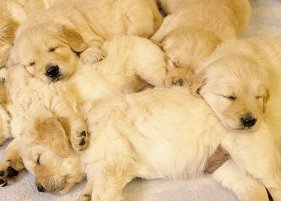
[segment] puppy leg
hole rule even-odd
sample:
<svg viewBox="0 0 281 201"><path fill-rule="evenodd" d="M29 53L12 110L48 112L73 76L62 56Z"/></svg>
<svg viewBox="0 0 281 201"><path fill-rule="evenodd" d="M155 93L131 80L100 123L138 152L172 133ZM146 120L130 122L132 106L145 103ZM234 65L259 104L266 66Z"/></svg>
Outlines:
<svg viewBox="0 0 281 201"><path fill-rule="evenodd" d="M271 195L274 201L281 201L281 158L280 151L278 146L274 140L275 139L265 125L261 125L261 128L256 132L246 135L242 135L238 136L234 135L229 136L232 140L225 140L222 145L228 152L235 163L240 165L239 166L254 178L260 181L267 188Z"/></svg>
<svg viewBox="0 0 281 201"><path fill-rule="evenodd" d="M133 170L134 170L128 161L124 156L111 156L115 157L114 161L108 162L106 161L98 163L100 164L95 168L91 170L95 172L93 176L94 180L94 186L91 199L95 201L122 201L122 193L123 189L126 185L134 177Z"/></svg>
<svg viewBox="0 0 281 201"><path fill-rule="evenodd" d="M173 14L172 14L168 16L164 19L164 20L160 28L159 29L150 39L157 44L157 43L161 43L166 36L172 31L177 28L178 25L175 23L174 22L175 18L177 18L177 16Z"/></svg>
<svg viewBox="0 0 281 201"><path fill-rule="evenodd" d="M91 200L91 196L93 188L93 180L89 178L83 191L81 195L79 196L78 201L89 201Z"/></svg>
<svg viewBox="0 0 281 201"><path fill-rule="evenodd" d="M231 159L227 161L219 168L212 174L212 177L220 183L226 188L232 191L236 194L240 201L269 201L265 187L257 181L242 172L241 171Z"/></svg>
<svg viewBox="0 0 281 201"><path fill-rule="evenodd" d="M104 53L101 48L102 42L96 41L97 40L92 40L92 41L88 43L88 49L87 49L81 53L80 58L83 64L88 64L86 63L92 64L100 61L104 59L105 56Z"/></svg>
<svg viewBox="0 0 281 201"><path fill-rule="evenodd" d="M67 123L63 123L64 128L66 129L70 128L70 138L71 144L74 150L77 152L84 150L87 147L88 143L88 131L87 127L86 122L82 117L78 108L77 104L75 100L67 99L67 97L58 97L52 101L53 105L51 106L51 110L55 113L54 116L59 117L61 117L66 120ZM70 94L67 95L70 97L75 97L74 95Z"/></svg>
<svg viewBox="0 0 281 201"><path fill-rule="evenodd" d="M6 107L3 106L5 105L0 105L0 145L4 143L5 141L11 137L10 128L10 116L6 108Z"/></svg>
<svg viewBox="0 0 281 201"><path fill-rule="evenodd" d="M18 137L9 144L5 152L4 159L4 160L0 165L0 186L4 187L6 185L14 183L16 178L18 175L19 171L23 170L25 168L24 167L19 151L19 138L21 137Z"/></svg>

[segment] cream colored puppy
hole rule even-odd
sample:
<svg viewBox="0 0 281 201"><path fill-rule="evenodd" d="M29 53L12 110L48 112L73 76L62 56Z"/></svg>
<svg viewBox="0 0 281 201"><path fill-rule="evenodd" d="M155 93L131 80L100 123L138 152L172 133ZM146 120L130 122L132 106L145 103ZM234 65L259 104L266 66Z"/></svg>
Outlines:
<svg viewBox="0 0 281 201"><path fill-rule="evenodd" d="M5 152L4 161L0 164L0 169L2 173L0 177L0 184L2 187L15 182L19 172L25 168L34 175L36 180L35 183L39 192L64 193L68 192L76 183L80 182L84 175L83 169L78 155L71 147L69 140L69 133L64 132L66 131L68 126L63 119L59 120L53 117L46 117L36 119L34 124L30 124L31 126L23 135L16 138L9 144Z"/></svg>
<svg viewBox="0 0 281 201"><path fill-rule="evenodd" d="M194 94L199 94L213 110L224 125L229 128L235 130L254 130L258 128L263 120L264 112L265 114L265 120L270 127L275 133L277 142L281 143L280 131L281 125L280 126L281 113L279 103L281 96L280 88L281 84L281 69L280 65L281 61L281 37L263 38L251 38L247 39L230 41L220 46L208 60L202 64L200 69L196 73L196 77L193 90Z"/></svg>
<svg viewBox="0 0 281 201"><path fill-rule="evenodd" d="M0 165L0 169L3 173L0 181L3 186L9 183L17 176L19 170L24 166L35 175L38 190L42 192L64 192L82 177L85 168L88 180L86 187L79 200L112 201L121 200L123 187L131 180L136 177L140 177L148 179L163 178L186 179L202 175L208 160L220 143L230 154L232 159L228 161L213 173L212 177L225 187L233 191L241 201L268 201L267 193L263 185L268 188L275 201L281 201L281 158L270 129L263 123L258 131L253 132L233 131L225 128L203 100L194 97L182 88L163 89L155 88L146 91L105 100L98 100L85 105L85 112L91 133L90 146L81 156L83 166L70 149L63 122L53 118L42 119L37 122L30 138L19 137L8 147L4 163Z"/></svg>
<svg viewBox="0 0 281 201"><path fill-rule="evenodd" d="M46 9L58 2L64 0L1 0L0 2L1 6L0 11L0 19L1 17L0 26L0 68L5 67L7 62L8 58L13 42L15 33L20 23L22 23L27 17L29 15L43 9Z"/></svg>
<svg viewBox="0 0 281 201"><path fill-rule="evenodd" d="M68 80L76 70L80 56L83 63L93 63L101 60L105 55L100 49L103 42L112 38L125 35L136 35L146 37L150 37L159 27L162 22L162 17L158 11L156 3L150 0L107 0L103 1L97 0L69 0L56 5L45 11L32 16L26 20L18 30L12 57L15 62L25 66L30 74L46 82L52 82L63 79Z"/></svg>
<svg viewBox="0 0 281 201"><path fill-rule="evenodd" d="M233 191L241 201L268 201L266 190L262 185L268 188L275 201L281 201L281 160L279 150L269 129L264 122L257 132L237 131L226 129L202 99L195 98L182 88L159 89L155 88L138 93L122 96L108 100L95 101L84 107L90 132L92 133L88 149L81 153L81 159L84 165L88 181L84 191L79 200L110 201L122 200L122 191L126 184L134 178L139 177L148 179L163 178L185 179L202 175L208 159L220 143L230 154L232 159L216 170L212 176L225 187Z"/></svg>
<svg viewBox="0 0 281 201"><path fill-rule="evenodd" d="M148 85L163 86L166 73L164 56L160 48L147 39L133 36L118 38L108 41L102 46L102 50L108 55L104 60L96 64L83 66L63 87L64 91L54 94L55 89L55 85L61 86L59 82L52 85L48 85L32 77L20 67L15 67L7 78L8 104L10 110L13 117L11 123L12 133L19 133L14 142L10 145L5 154L5 159L0 168L5 174L1 177L2 185L10 184L24 167L34 174L36 178L38 188L47 192L65 192L66 187L62 187L64 178L59 176L62 172L72 178L76 178L82 171L78 165L76 170L70 166L65 169L60 167L61 163L55 160L62 160L61 157L65 157L67 161L79 156L72 154L70 143L78 150L84 149L87 144L88 136L86 132L80 134L76 136L69 132L69 126L72 126L73 122L69 122L67 115L63 116L66 110L64 101L69 96L76 99L73 104L70 98L73 108L79 109L79 105L91 100L105 100L113 96L140 91ZM32 153L40 148L39 153L45 157L43 167L39 168L33 164L38 164L38 155ZM60 113L50 112L54 105L55 109L59 109ZM72 179L66 186L72 186L75 179ZM49 89L49 96L45 95L46 91L43 89ZM53 169L58 171L48 171L45 169ZM52 95L54 99L46 99ZM55 120L53 116L57 117L60 121ZM122 51L122 57L117 53ZM53 160L50 164L46 161ZM65 99L59 99L62 95ZM77 101L77 107L73 106ZM77 144L72 142L76 139ZM8 176L12 170L13 174ZM76 94L72 96L69 94Z"/></svg>
<svg viewBox="0 0 281 201"><path fill-rule="evenodd" d="M12 135L15 137L21 136L23 131L27 130L34 118L43 114L51 116L62 117L68 120L70 128L71 138L72 145L76 151L85 148L86 144L82 143L87 136L84 131L88 131L80 113L80 107L85 101L94 100L123 93L131 93L143 90L147 85L152 86L164 86L164 80L166 76L166 67L165 58L160 48L147 39L133 36L127 36L118 38L108 41L102 46L102 50L108 55L103 61L95 64L80 66L80 70L67 82L60 82L49 85L31 76L26 71L23 67L19 65L8 68L6 75L2 75L6 78L5 85L7 92L7 100L3 105L3 111L9 111L12 118L5 126L6 130L11 130L11 134L7 133L0 133L1 138L5 139ZM119 52L123 52L121 58ZM2 118L6 119L4 113Z"/></svg>
<svg viewBox="0 0 281 201"><path fill-rule="evenodd" d="M167 55L169 63L169 74L166 81L167 86L176 85L190 85L190 80L193 76L194 71L199 63L210 55L220 43L226 40L239 37L242 32L247 28L250 12L250 8L248 0L186 0L182 1L162 1L169 5L177 6L180 8L175 10L175 12L166 17L161 27L152 38L152 40L159 44Z"/></svg>

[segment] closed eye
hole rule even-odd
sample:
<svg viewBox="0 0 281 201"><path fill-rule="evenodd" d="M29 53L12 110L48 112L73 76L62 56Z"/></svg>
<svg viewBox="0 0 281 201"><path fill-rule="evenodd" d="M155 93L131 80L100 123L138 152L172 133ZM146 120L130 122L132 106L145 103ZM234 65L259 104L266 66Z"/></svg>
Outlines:
<svg viewBox="0 0 281 201"><path fill-rule="evenodd" d="M40 161L41 155L42 154L39 154L37 159L36 162L37 165L41 165Z"/></svg>
<svg viewBox="0 0 281 201"><path fill-rule="evenodd" d="M256 96L256 99L260 99L264 97L262 96Z"/></svg>
<svg viewBox="0 0 281 201"><path fill-rule="evenodd" d="M49 52L53 52L59 47L52 47L48 49Z"/></svg>
<svg viewBox="0 0 281 201"><path fill-rule="evenodd" d="M31 62L27 65L30 66L34 66L35 64L35 62Z"/></svg>
<svg viewBox="0 0 281 201"><path fill-rule="evenodd" d="M237 97L233 96L226 96L224 97L230 100L236 100Z"/></svg>

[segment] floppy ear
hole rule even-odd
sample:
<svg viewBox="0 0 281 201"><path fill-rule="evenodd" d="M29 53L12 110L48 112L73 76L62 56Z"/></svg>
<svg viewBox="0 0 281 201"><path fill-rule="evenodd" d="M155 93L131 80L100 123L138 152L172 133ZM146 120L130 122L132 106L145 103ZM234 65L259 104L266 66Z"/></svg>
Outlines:
<svg viewBox="0 0 281 201"><path fill-rule="evenodd" d="M64 157L66 157L70 155L73 151L71 147L69 139L66 134L65 130L62 125L60 121L56 118L55 117L51 117L46 119L45 120L36 122L35 128L37 132L36 134L35 143L39 144L46 147L50 149L59 156Z"/></svg>
<svg viewBox="0 0 281 201"><path fill-rule="evenodd" d="M266 91L266 95L263 99L263 113L267 112L266 111L266 104L270 97L270 92L268 88Z"/></svg>
<svg viewBox="0 0 281 201"><path fill-rule="evenodd" d="M76 52L82 52L87 49L88 46L86 42L85 42L80 34L74 30L65 26L62 27L62 32L65 39L72 49Z"/></svg>
<svg viewBox="0 0 281 201"><path fill-rule="evenodd" d="M194 74L192 78L191 79L190 91L193 96L197 97L201 97L200 92L201 88L206 84L206 76L204 72L200 72L195 74Z"/></svg>

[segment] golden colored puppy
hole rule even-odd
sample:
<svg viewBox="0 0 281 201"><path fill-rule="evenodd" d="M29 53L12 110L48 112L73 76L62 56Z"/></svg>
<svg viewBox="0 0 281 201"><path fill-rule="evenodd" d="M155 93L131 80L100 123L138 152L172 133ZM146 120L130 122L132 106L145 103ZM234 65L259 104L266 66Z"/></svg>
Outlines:
<svg viewBox="0 0 281 201"><path fill-rule="evenodd" d="M0 177L0 185L3 186L15 182L19 172L25 168L35 176L37 189L41 192L62 193L68 192L76 183L80 182L84 175L83 169L78 155L71 147L68 134L64 131L68 129L62 126L63 119L62 122L53 117L50 117L45 119L37 119L27 133L14 139L8 146L5 153L4 160L0 166L2 173Z"/></svg>
<svg viewBox="0 0 281 201"><path fill-rule="evenodd" d="M71 166L63 168L61 163L55 160L62 160L60 157L68 158L72 152L70 144L74 147L76 151L86 148L88 137L86 132L76 135L70 131L75 122L69 122L69 116L65 114L66 107L64 101L71 101L73 108L79 109L79 105L83 104L87 101L92 100L105 100L110 97L124 93L132 93L141 90L148 85L163 86L166 73L164 56L160 48L147 39L134 36L127 36L114 39L103 44L102 49L108 55L105 59L98 63L81 67L71 79L63 85L60 82L50 86L37 79L33 78L20 66L14 66L11 70L7 77L8 107L13 117L11 123L12 134L18 133L14 142L9 147L5 154L5 160L1 167L5 173L3 177L0 177L3 185L11 183L14 179L7 176L10 170L16 174L25 166L30 171L35 175L38 185L38 190L43 191L52 192L61 191L65 192L66 186L62 187L64 178L59 176L63 172L71 177L77 178L76 175L80 175L81 170L79 164L75 170ZM38 154L33 157L33 149L40 149L40 155L44 156L43 161L46 161L43 166L38 166ZM61 94L56 93L55 86L62 86ZM59 117L60 121L56 121L53 116ZM53 169L58 171L48 171L45 169ZM68 186L76 180L70 180ZM12 151L18 147L20 151ZM122 57L119 56L118 52L122 52ZM13 153L18 154L14 158ZM65 98L60 99L61 95ZM71 158L75 157L72 153ZM71 98L75 98L74 102ZM32 124L35 120L36 124ZM53 161L49 163L52 158Z"/></svg>
<svg viewBox="0 0 281 201"><path fill-rule="evenodd" d="M52 82L63 79L68 80L76 70L80 56L83 63L93 63L101 60L105 56L100 47L105 40L124 35L136 35L146 37L150 37L159 27L162 21L162 17L158 10L155 2L150 0L108 0L104 1L96 0L68 0L68 1L60 3L45 11L32 16L19 28L15 42L12 57L14 61L25 66L30 74L38 78L47 82Z"/></svg>
<svg viewBox="0 0 281 201"><path fill-rule="evenodd" d="M68 120L70 128L71 140L74 149L77 151L84 148L87 144L80 143L88 136L83 132L87 130L85 123L80 114L79 107L86 101L106 97L123 93L133 93L141 90L148 85L159 86L164 86L164 80L166 76L166 65L165 58L160 48L147 39L133 36L127 36L118 38L108 41L102 46L102 50L108 55L104 60L98 63L80 66L80 70L76 72L68 82L61 82L50 85L31 76L26 71L21 65L14 66L8 69L5 85L7 89L7 103L4 105L8 110L12 117L10 121L11 132L14 137L22 135L22 131L29 128L26 128L35 117L45 114L51 116L62 117ZM0 133L0 137L7 138L11 134ZM118 53L122 51L122 56Z"/></svg>
<svg viewBox="0 0 281 201"><path fill-rule="evenodd" d="M161 27L152 38L152 40L159 44L167 55L169 64L169 73L166 82L167 86L189 84L198 63L205 59L216 49L217 45L226 40L233 38L237 38L246 28L249 20L250 8L248 0L185 0L183 1L163 1L170 5L179 6L179 9L175 9L175 12L166 17Z"/></svg>
<svg viewBox="0 0 281 201"><path fill-rule="evenodd" d="M65 192L83 177L83 163L87 175L88 181L79 201L93 200L108 201L121 200L123 187L133 178L140 177L148 179L161 178L187 179L202 175L209 158L215 151L219 143L229 152L232 158L220 167L211 176L226 188L232 190L241 201L268 201L267 193L263 185L268 188L274 200L281 201L281 160L279 150L267 125L263 123L260 130L253 132L234 131L224 128L216 116L202 100L194 97L182 88L162 89L156 88L142 92L89 103L85 105L84 110L90 130L92 133L88 149L80 155L82 165L71 149L65 130L63 121L52 118L37 120L31 136L25 139L25 135L17 139L10 144L7 150L4 163L0 165L0 169L3 173L0 180L2 186L12 182L24 165L27 169L35 175L37 188L41 192ZM266 151L267 157L263 157Z"/></svg>
<svg viewBox="0 0 281 201"><path fill-rule="evenodd" d="M276 137L277 142L281 142L280 133L281 124L280 126L281 114L279 104L281 96L280 88L281 84L281 37L253 38L239 40L235 40L227 42L220 46L212 55L209 59L202 63L195 76L192 90L194 94L199 94L216 114L222 123L227 127L234 130L254 130L258 128L263 119L269 124L271 129L275 130Z"/></svg>
<svg viewBox="0 0 281 201"><path fill-rule="evenodd" d="M15 36L16 29L18 28L19 24L23 22L27 17L27 16L40 10L48 8L52 5L63 0L1 0L0 2L1 6L0 11L0 19L1 17L0 25L0 68L6 66L7 61Z"/></svg>

